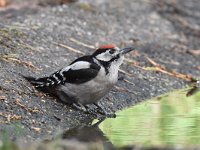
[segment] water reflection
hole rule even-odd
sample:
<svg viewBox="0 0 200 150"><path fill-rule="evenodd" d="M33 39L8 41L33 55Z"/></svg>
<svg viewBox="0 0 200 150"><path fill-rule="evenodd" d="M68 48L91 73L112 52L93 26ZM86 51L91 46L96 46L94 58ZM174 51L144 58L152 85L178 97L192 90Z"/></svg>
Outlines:
<svg viewBox="0 0 200 150"><path fill-rule="evenodd" d="M63 139L74 140L74 139L79 141L89 143L93 142L97 143L101 143L101 145L105 148L103 149L111 150L115 150L115 148L111 142L108 139L98 126L105 119L103 119L90 126L86 126L73 128L63 133L62 137Z"/></svg>

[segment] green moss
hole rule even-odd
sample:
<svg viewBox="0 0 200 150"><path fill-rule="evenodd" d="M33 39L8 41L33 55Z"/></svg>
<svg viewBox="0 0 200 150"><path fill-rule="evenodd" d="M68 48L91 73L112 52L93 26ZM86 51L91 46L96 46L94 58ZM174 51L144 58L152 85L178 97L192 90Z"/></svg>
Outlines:
<svg viewBox="0 0 200 150"><path fill-rule="evenodd" d="M19 150L19 149L16 143L12 141L11 140L9 137L10 132L8 128L7 128L3 131L2 136L2 141L0 141L1 142L2 142L0 145L0 150ZM14 127L15 125L14 129L17 135L17 137L20 137L23 133L24 135L24 129L20 123L16 122L15 124L14 122Z"/></svg>

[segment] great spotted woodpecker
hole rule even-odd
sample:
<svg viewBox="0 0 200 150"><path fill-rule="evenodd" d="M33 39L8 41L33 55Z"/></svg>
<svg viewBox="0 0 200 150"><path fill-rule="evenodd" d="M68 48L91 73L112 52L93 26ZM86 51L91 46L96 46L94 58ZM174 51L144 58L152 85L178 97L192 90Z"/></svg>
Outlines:
<svg viewBox="0 0 200 150"><path fill-rule="evenodd" d="M59 70L47 77L38 78L30 77L25 77L35 88L41 91L52 94L58 97L62 101L75 107L80 110L87 111L89 104L93 104L105 115L105 111L98 105L98 101L107 94L116 83L118 79L118 74L119 68L123 61L124 55L125 54L135 49L131 47L120 49L114 45L105 45L96 49L96 51L91 55L84 56L79 58L74 61L69 65Z"/></svg>

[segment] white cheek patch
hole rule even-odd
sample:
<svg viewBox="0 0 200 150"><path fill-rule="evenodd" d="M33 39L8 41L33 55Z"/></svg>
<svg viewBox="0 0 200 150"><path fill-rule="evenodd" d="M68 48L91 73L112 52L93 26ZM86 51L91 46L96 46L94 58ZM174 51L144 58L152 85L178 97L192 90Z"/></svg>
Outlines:
<svg viewBox="0 0 200 150"><path fill-rule="evenodd" d="M113 58L108 54L106 53L102 53L98 55L95 57L99 60L104 61L109 61Z"/></svg>
<svg viewBox="0 0 200 150"><path fill-rule="evenodd" d="M85 61L78 61L80 62L76 62L73 64L69 66L71 66L70 69L75 70L85 69L90 68L90 63Z"/></svg>

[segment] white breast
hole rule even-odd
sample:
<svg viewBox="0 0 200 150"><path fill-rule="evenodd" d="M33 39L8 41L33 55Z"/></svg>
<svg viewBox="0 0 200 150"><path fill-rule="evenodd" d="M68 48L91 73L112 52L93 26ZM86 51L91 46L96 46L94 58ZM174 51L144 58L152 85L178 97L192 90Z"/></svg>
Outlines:
<svg viewBox="0 0 200 150"><path fill-rule="evenodd" d="M117 81L118 77L118 69L114 69L114 67L108 75L106 75L105 70L102 66L98 74L93 80L86 82L82 84L71 84L67 83L63 86L60 87L60 90L64 91L69 97L73 97L79 102L82 104L90 104L96 102L101 99L101 98L107 94Z"/></svg>

